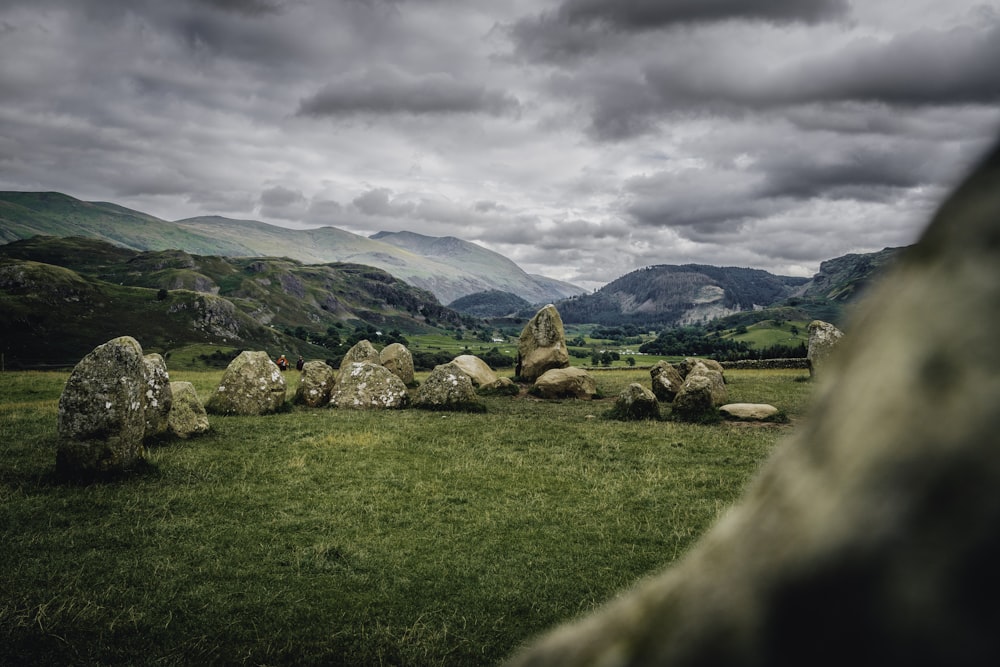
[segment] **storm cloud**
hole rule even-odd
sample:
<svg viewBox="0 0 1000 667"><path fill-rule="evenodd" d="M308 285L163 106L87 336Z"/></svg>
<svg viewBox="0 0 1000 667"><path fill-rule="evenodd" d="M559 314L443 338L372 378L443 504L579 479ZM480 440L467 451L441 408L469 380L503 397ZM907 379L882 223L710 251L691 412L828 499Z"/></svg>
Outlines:
<svg viewBox="0 0 1000 667"><path fill-rule="evenodd" d="M648 264L697 262L751 267L808 276L830 257L912 243L939 201L997 137L1000 116L1000 2L921 0L514 0L507 2L436 0L6 0L0 10L0 189L57 190L87 200L111 201L171 220L209 213L300 228L331 224L359 234L404 230L465 238L504 253L530 271L594 287Z"/></svg>

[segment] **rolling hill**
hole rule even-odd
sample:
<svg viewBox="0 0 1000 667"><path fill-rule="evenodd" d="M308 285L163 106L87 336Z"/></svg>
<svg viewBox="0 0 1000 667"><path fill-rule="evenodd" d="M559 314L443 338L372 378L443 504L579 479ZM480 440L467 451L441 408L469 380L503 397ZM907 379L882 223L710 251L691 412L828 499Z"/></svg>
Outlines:
<svg viewBox="0 0 1000 667"><path fill-rule="evenodd" d="M508 259L471 243L448 238L442 239L440 245L460 245L462 254L432 251L422 254L406 247L410 239L404 235L392 235L392 241L367 238L330 226L306 230L293 230L253 220L239 220L215 216L196 217L172 222L106 202L85 202L61 193L47 192L0 192L0 241L7 242L42 235L65 237L78 236L100 239L133 250L178 250L202 256L213 255L232 257L284 257L312 264L339 262L362 264L379 268L410 284L431 291L442 304L472 293L496 289L513 292L532 303L553 301L584 290L550 279L532 277ZM423 236L424 246L434 246L435 238Z"/></svg>

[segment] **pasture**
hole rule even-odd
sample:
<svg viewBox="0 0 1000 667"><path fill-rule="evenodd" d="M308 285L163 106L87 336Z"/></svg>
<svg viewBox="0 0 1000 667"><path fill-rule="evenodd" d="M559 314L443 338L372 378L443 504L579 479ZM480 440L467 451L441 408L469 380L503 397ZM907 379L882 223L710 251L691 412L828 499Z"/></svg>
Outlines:
<svg viewBox="0 0 1000 667"><path fill-rule="evenodd" d="M682 556L696 538L735 500L760 465L804 412L811 388L802 371L727 371L731 402L769 402L785 412L792 423L691 425L667 421L624 423L603 418L618 392L633 380L649 385L648 371L622 369L596 374L604 401L542 401L527 396L487 398L486 414L438 413L414 410L370 412L299 408L267 417L211 417L212 433L190 441L166 440L149 445L148 466L131 477L92 483L65 482L54 474L57 402L68 372L5 372L0 376L0 664L159 664L492 665L550 626L589 611L638 579ZM193 382L204 401L221 378L221 371L176 371L170 377Z"/></svg>

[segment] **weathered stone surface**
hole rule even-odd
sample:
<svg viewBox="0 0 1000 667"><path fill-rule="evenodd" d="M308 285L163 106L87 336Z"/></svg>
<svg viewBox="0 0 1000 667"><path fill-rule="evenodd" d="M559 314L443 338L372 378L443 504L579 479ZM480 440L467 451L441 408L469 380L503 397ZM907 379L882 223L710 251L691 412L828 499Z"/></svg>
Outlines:
<svg viewBox="0 0 1000 667"><path fill-rule="evenodd" d="M497 385L499 377L489 366L486 362L474 355L460 355L451 362L460 368L472 381L474 387L488 387Z"/></svg>
<svg viewBox="0 0 1000 667"><path fill-rule="evenodd" d="M160 354L152 353L144 356L145 378L144 400L145 438L155 437L167 432L168 418L172 404L172 394L169 376L164 359Z"/></svg>
<svg viewBox="0 0 1000 667"><path fill-rule="evenodd" d="M697 363L701 363L710 370L714 370L722 374L723 381L725 381L724 372L724 368L721 363L713 359L703 358L687 357L675 366L683 380L687 377Z"/></svg>
<svg viewBox="0 0 1000 667"><path fill-rule="evenodd" d="M129 470L144 459L145 412L146 368L140 344L133 337L124 336L109 341L95 348L76 365L65 386L58 404L58 423L57 468L69 474L88 474Z"/></svg>
<svg viewBox="0 0 1000 667"><path fill-rule="evenodd" d="M349 349L341 361L340 372L342 372L353 364L365 362L381 365L380 354L372 344L367 340L361 340Z"/></svg>
<svg viewBox="0 0 1000 667"><path fill-rule="evenodd" d="M652 391L658 400L666 402L672 402L679 391L683 383L683 378L677 369L667 361L661 360L650 369Z"/></svg>
<svg viewBox="0 0 1000 667"><path fill-rule="evenodd" d="M728 401L728 392L721 373L708 367L700 360L696 360L692 366L673 402L673 414L683 419L700 419Z"/></svg>
<svg viewBox="0 0 1000 667"><path fill-rule="evenodd" d="M379 360L381 364L402 380L406 386L412 386L415 384L414 377L414 364L412 355L406 346L400 343L392 343L384 348L379 355Z"/></svg>
<svg viewBox="0 0 1000 667"><path fill-rule="evenodd" d="M569 358L563 323L557 309L550 303L539 310L522 331L518 344L518 359L516 374L525 382L533 382L550 369L565 368L569 366Z"/></svg>
<svg viewBox="0 0 1000 667"><path fill-rule="evenodd" d="M571 367L546 371L534 384L534 388L538 395L544 398L576 398L587 399L592 398L597 391L597 384L595 378L584 370L579 368Z"/></svg>
<svg viewBox="0 0 1000 667"><path fill-rule="evenodd" d="M210 422L206 411L198 396L192 383L181 381L174 381L170 383L172 395L172 405L168 418L168 429L171 434L179 438L186 439L206 433L210 430Z"/></svg>
<svg viewBox="0 0 1000 667"><path fill-rule="evenodd" d="M815 377L826 364L844 335L835 325L819 320L813 320L808 327L809 334L807 354L810 376Z"/></svg>
<svg viewBox="0 0 1000 667"><path fill-rule="evenodd" d="M547 636L515 660L514 665L668 665L792 666L814 661L827 665L1000 665L1000 635L996 630L1000 551L1000 354L996 333L1000 324L1000 150L988 162L945 203L917 245L906 251L852 315L850 333L819 378L807 423L780 446L742 498L674 567L642 584L592 616Z"/></svg>
<svg viewBox="0 0 1000 667"><path fill-rule="evenodd" d="M434 410L455 410L478 411L485 409L483 403L477 394L470 377L459 365L453 362L436 366L426 380L420 385L413 402L415 407Z"/></svg>
<svg viewBox="0 0 1000 667"><path fill-rule="evenodd" d="M747 421L763 421L773 417L779 413L777 408L768 404L736 403L730 403L719 407L719 411L723 416L738 420Z"/></svg>
<svg viewBox="0 0 1000 667"><path fill-rule="evenodd" d="M276 412L282 407L286 399L286 382L282 373L265 351L243 351L229 364L220 383L204 406L209 414L232 415L262 415Z"/></svg>
<svg viewBox="0 0 1000 667"><path fill-rule="evenodd" d="M389 370L377 363L367 362L355 362L341 369L332 393L329 405L336 408L361 410L372 409L398 409L406 406L409 398L403 381Z"/></svg>
<svg viewBox="0 0 1000 667"><path fill-rule="evenodd" d="M612 413L615 418L622 420L632 420L659 419L660 415L659 403L656 396L649 390L638 383L631 383L618 396Z"/></svg>
<svg viewBox="0 0 1000 667"><path fill-rule="evenodd" d="M313 360L304 362L293 401L298 404L310 407L323 407L329 403L336 380L336 373L333 368L323 361Z"/></svg>

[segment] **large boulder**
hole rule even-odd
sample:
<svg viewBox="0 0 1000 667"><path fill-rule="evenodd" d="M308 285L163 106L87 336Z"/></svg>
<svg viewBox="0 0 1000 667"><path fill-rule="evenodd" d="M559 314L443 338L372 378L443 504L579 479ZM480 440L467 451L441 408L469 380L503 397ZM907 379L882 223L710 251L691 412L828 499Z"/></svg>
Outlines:
<svg viewBox="0 0 1000 667"><path fill-rule="evenodd" d="M144 397L147 385L146 369L142 347L133 337L123 336L100 345L85 356L74 368L59 399L57 422L57 467L69 475L127 471L144 461L145 451L143 444L146 428Z"/></svg>
<svg viewBox="0 0 1000 667"><path fill-rule="evenodd" d="M298 384L292 402L310 407L323 407L329 403L336 380L336 373L333 368L323 361L317 360L303 362Z"/></svg>
<svg viewBox="0 0 1000 667"><path fill-rule="evenodd" d="M652 392L638 383L630 383L619 395L611 412L613 417L620 420L627 421L653 419L660 419L659 403L656 396Z"/></svg>
<svg viewBox="0 0 1000 667"><path fill-rule="evenodd" d="M262 415L277 412L285 403L287 386L283 374L265 351L242 351L228 366L220 383L205 405L207 413L224 415Z"/></svg>
<svg viewBox="0 0 1000 667"><path fill-rule="evenodd" d="M526 382L533 382L550 369L565 368L569 366L569 357L564 328L560 315L553 305L549 304L539 310L523 329L518 342L518 358L516 374Z"/></svg>
<svg viewBox="0 0 1000 667"><path fill-rule="evenodd" d="M808 326L809 338L808 336L807 358L810 375L812 378L823 371L819 370L824 366L839 344L843 334L836 326L821 320L814 320Z"/></svg>
<svg viewBox="0 0 1000 667"><path fill-rule="evenodd" d="M740 403L729 403L719 407L719 413L724 417L735 420L744 421L765 421L775 418L779 413L778 408L768 404Z"/></svg>
<svg viewBox="0 0 1000 667"><path fill-rule="evenodd" d="M164 359L160 354L152 353L144 356L145 378L144 400L145 438L151 438L164 434L168 428L168 419L172 404L172 393L170 380Z"/></svg>
<svg viewBox="0 0 1000 667"><path fill-rule="evenodd" d="M597 384L595 378L583 369L572 367L569 368L553 369L546 372L535 381L533 388L535 393L544 398L573 398L588 399L593 397L597 392Z"/></svg>
<svg viewBox="0 0 1000 667"><path fill-rule="evenodd" d="M1000 435L1000 351L996 334L1000 325L1000 149L942 207L916 246L909 248L852 313L850 333L819 378L807 422L779 447L743 496L672 568L644 582L596 613L548 635L512 662L517 666L648 665L792 666L811 662L826 665L1000 665L997 600L1000 596Z"/></svg>
<svg viewBox="0 0 1000 667"><path fill-rule="evenodd" d="M433 410L480 412L485 410L485 405L478 396L469 375L456 363L451 362L436 366L417 391L413 401L414 407Z"/></svg>
<svg viewBox="0 0 1000 667"><path fill-rule="evenodd" d="M197 392L192 383L184 381L174 381L170 383L172 398L172 405L168 418L168 429L171 434L182 439L187 439L208 432L210 428L210 422L206 411L198 396Z"/></svg>
<svg viewBox="0 0 1000 667"><path fill-rule="evenodd" d="M693 364L673 402L673 414L682 420L699 421L716 414L716 409L728 401L728 392L721 372L711 369L699 360Z"/></svg>
<svg viewBox="0 0 1000 667"><path fill-rule="evenodd" d="M336 408L361 410L372 409L397 409L407 406L408 399L407 389L402 380L386 368L377 363L367 362L355 362L346 367L342 367L332 392L329 405Z"/></svg>
<svg viewBox="0 0 1000 667"><path fill-rule="evenodd" d="M376 348L367 340L361 340L349 349L342 359L339 370L342 372L353 364L366 362L381 365L380 354Z"/></svg>
<svg viewBox="0 0 1000 667"><path fill-rule="evenodd" d="M393 343L386 346L379 355L379 363L388 369L395 375L401 379L405 385L409 387L415 385L413 356L406 346L400 343Z"/></svg>
<svg viewBox="0 0 1000 667"><path fill-rule="evenodd" d="M682 379L686 378L694 368L696 364L700 363L709 369L717 371L722 375L723 381L725 381L724 373L724 369L720 362L712 359L705 358L687 357L681 361L675 366Z"/></svg>
<svg viewBox="0 0 1000 667"><path fill-rule="evenodd" d="M452 363L459 367L472 381L473 386L478 387L493 387L498 386L500 378L489 366L486 362L474 355L460 355L452 360Z"/></svg>
<svg viewBox="0 0 1000 667"><path fill-rule="evenodd" d="M651 390L658 400L665 402L672 402L683 384L684 379L676 368L671 364L665 360L661 360L651 368L650 372L651 378Z"/></svg>

